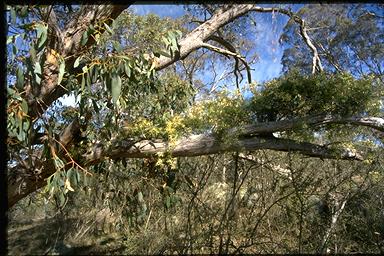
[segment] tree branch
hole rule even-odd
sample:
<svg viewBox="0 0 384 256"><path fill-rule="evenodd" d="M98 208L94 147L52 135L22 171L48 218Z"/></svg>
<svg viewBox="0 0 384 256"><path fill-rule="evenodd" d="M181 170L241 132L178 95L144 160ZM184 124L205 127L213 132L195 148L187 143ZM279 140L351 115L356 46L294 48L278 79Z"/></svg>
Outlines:
<svg viewBox="0 0 384 256"><path fill-rule="evenodd" d="M178 60L186 58L191 52L203 46L203 42L207 41L209 37L215 33L219 28L227 24L237 18L245 14L253 8L253 5L241 5L234 5L231 9L226 9L225 7L217 9L211 18L193 30L180 40L179 44L180 48L180 56L172 58L162 56L158 59L158 63L156 67L156 71L162 69L172 64Z"/></svg>
<svg viewBox="0 0 384 256"><path fill-rule="evenodd" d="M248 82L251 83L250 68L246 61L241 55L237 54L237 53L222 49L218 47L211 45L207 43L203 43L202 46L203 47L211 50L224 55L227 56L232 56L236 58L236 59L240 59L244 64L246 66L248 77Z"/></svg>
<svg viewBox="0 0 384 256"><path fill-rule="evenodd" d="M323 71L323 69L319 55L317 49L312 42L307 33L307 29L304 20L300 20L300 32L305 42L311 50L313 55L312 62L312 74L316 73L316 71Z"/></svg>
<svg viewBox="0 0 384 256"><path fill-rule="evenodd" d="M251 135L262 134L285 131L291 130L299 127L304 124L310 126L317 126L329 124L349 124L359 126L365 126L379 131L384 132L384 119L377 117L340 117L329 115L319 115L315 116L312 116L287 120L254 124L232 129L230 130L230 134L237 134L243 136L247 136Z"/></svg>
<svg viewBox="0 0 384 256"><path fill-rule="evenodd" d="M376 117L355 117L341 118L326 116L317 116L291 120L289 120L252 125L230 130L229 132L239 137L231 142L225 143L219 138L211 134L193 135L178 141L171 147L168 142L147 140L136 142L128 139L114 142L111 145L119 145L108 149L104 148L102 144L96 144L92 150L84 155L86 162L85 166L93 165L101 161L106 158L114 159L129 158L146 158L161 152L170 152L174 157L206 155L232 151L251 151L263 149L268 149L287 152L290 151L295 152L312 157L336 159L361 160L364 158L361 155L353 150L346 148L342 150L336 151L328 147L304 142L298 142L294 140L270 137L256 136L254 135L292 129L303 123L310 125L339 124L351 124L355 125L366 126L380 131L384 131L384 119ZM22 173L22 166L18 166L10 170L10 178L8 186L9 206L11 206L19 200L32 192L45 185L45 179L55 172L55 169L52 161L42 161L38 156L34 161L33 168L39 170L39 176L28 174L31 170L24 170ZM74 120L64 131L60 137L60 142L66 147L73 141L74 135L80 128L78 121Z"/></svg>
<svg viewBox="0 0 384 256"><path fill-rule="evenodd" d="M320 58L318 54L317 48L314 45L307 33L307 27L305 21L302 19L297 15L291 11L286 9L271 7L273 8L265 8L256 6L251 10L258 12L277 12L288 16L294 20L300 27L300 33L304 41L310 49L312 51L313 57L312 69L312 73L314 73L317 71L323 71L323 69Z"/></svg>
<svg viewBox="0 0 384 256"><path fill-rule="evenodd" d="M50 33L50 35L48 35L49 42L48 43L48 47L51 49L62 49L63 41L62 43L63 37L62 32L59 26L59 25L56 14L53 8L53 6L49 6L43 10L42 14L45 19L47 24L48 24L48 30Z"/></svg>
<svg viewBox="0 0 384 256"><path fill-rule="evenodd" d="M326 115L315 116L274 122L255 124L229 130L229 134L241 137L237 141L232 144L227 144L223 143L213 135L193 135L185 139L178 141L174 147L170 147L167 142L161 142L143 141L132 144L128 147L124 146L124 141L121 142L123 146L106 151L101 147L96 147L94 151L85 156L89 162L97 161L105 157L116 159L121 157L134 158L142 158L160 152L171 151L173 156L193 156L218 153L228 151L249 151L261 149L269 149L281 151L296 151L302 154L314 157L327 158L335 158L361 160L362 158L359 154L348 149L344 149L344 152L339 155L335 155L333 151L324 146L317 145L309 143L292 141L294 140L269 137L263 137L263 134L291 130L305 124L311 126L317 126L329 124L350 124L360 126L365 126L380 131L384 131L384 119L377 117L347 117L343 118ZM257 137L250 137L244 138L244 136L255 136ZM261 137L256 136L261 135Z"/></svg>
<svg viewBox="0 0 384 256"><path fill-rule="evenodd" d="M297 15L290 10L279 8L265 8L250 4L233 5L231 9L221 8L219 9L213 14L211 18L186 35L179 43L180 49L180 55L174 58L170 58L163 56L160 57L157 62L156 70L162 69L172 64L178 60L186 57L193 51L199 48L203 47L203 43L207 41L218 29L239 17L251 11L260 12L277 12L288 16L294 20L300 27L300 32L303 39L312 52L313 54L313 65L312 72L323 70L318 52L307 33L307 28L305 22Z"/></svg>
<svg viewBox="0 0 384 256"><path fill-rule="evenodd" d="M8 182L7 186L8 192L8 207L12 206L21 199L33 192L46 185L46 179L56 171L54 164L52 159L43 159L41 151L37 151L36 156L32 157L32 166L25 166L21 164L7 170ZM72 143L75 136L80 130L80 125L76 117L63 131L59 137L60 144L64 147L68 147ZM62 147L56 147L58 155L62 154L63 150Z"/></svg>
<svg viewBox="0 0 384 256"><path fill-rule="evenodd" d="M295 20L300 26L302 31L302 35L306 43L313 52L316 66L313 68L322 70L321 63L316 48L311 41L306 32L305 24L303 20L289 10L278 8L264 8L251 4L243 4L239 5L234 5L230 8L227 6L220 8L213 14L211 18L193 30L180 40L179 45L179 49L180 53L172 58L162 56L156 60L155 70L160 70L165 68L177 61L186 58L191 52L204 46L204 43L221 27L250 11L263 12L271 12L275 11L287 15ZM78 16L71 21L66 27L63 33L63 49L58 53L66 59L66 67L72 67L75 60L81 50L85 50L95 43L91 35L86 45L82 47L80 43L83 33L87 30L90 25L100 21L110 22L118 16L125 9L130 5L110 5L94 6L90 6L83 6L79 12ZM54 101L68 92L65 88L57 85L58 66L51 65L43 70L44 77L41 90L38 95L27 95L30 112L28 113L32 118L41 115ZM71 68L66 72L72 72Z"/></svg>
<svg viewBox="0 0 384 256"><path fill-rule="evenodd" d="M62 32L58 33L58 25L56 29L54 12L51 12L49 17L48 22L55 31L57 36L60 36L60 39L55 40L56 44L53 41L48 44L46 53L48 57L51 53L51 49L61 55L65 61L66 71L69 73L74 73L73 64L78 55L90 48L95 42L92 36L89 36L89 40L85 46L81 46L81 39L84 32L88 29L91 24L95 24L102 21L108 24L112 23L112 20L119 16L123 10L127 8L129 5L86 5L81 8L78 14L66 27ZM28 115L33 118L38 117L45 112L45 111L55 100L69 92L65 87L57 85L58 73L58 69L59 67L57 63L48 63L46 62L43 68L43 78L41 82L41 88L36 92L32 92L30 85L26 85L26 97L29 107L29 111Z"/></svg>
<svg viewBox="0 0 384 256"><path fill-rule="evenodd" d="M341 151L335 151L327 147L304 142L298 142L293 140L269 137L260 137L242 138L225 143L213 135L192 135L175 143L175 146L170 146L168 142L151 141L147 140L141 141L134 143L130 139L119 141L118 146L108 149L104 149L102 144L97 144L92 150L85 155L87 162L84 166L90 166L102 161L107 158L113 159L132 158L147 158L161 152L169 152L175 157L187 157L212 154L234 151L253 151L263 149L268 149L289 152L297 152L312 157L335 159L360 160L363 159L361 155L347 148ZM19 200L31 193L44 186L48 177L56 171L53 162L36 159L34 168L38 170L39 176L34 175L28 170L20 170L20 166L16 166L10 170L13 177L9 179L8 186L8 206L11 207ZM18 175L21 173L25 174L22 176Z"/></svg>
<svg viewBox="0 0 384 256"><path fill-rule="evenodd" d="M222 50L222 52L218 51L213 48L208 48L211 47L215 47L208 44L203 45L203 47L204 47L225 55L225 56L229 55L234 57L236 62L235 69L235 75L237 71L240 72L238 69L238 60L242 61L247 71L248 83L252 83L251 74L251 69L248 63L243 56L240 55L233 46L233 45L229 43L229 42L222 38L213 35L208 38L208 40L212 40L217 42L222 45L230 51L226 51L219 48L216 48ZM228 52L228 54L227 54L223 52Z"/></svg>
<svg viewBox="0 0 384 256"><path fill-rule="evenodd" d="M240 138L231 142L225 143L213 135L194 135L178 141L173 147L166 142L143 140L132 145L121 140L118 146L108 149L103 149L101 144L86 155L87 162L93 164L101 161L106 158L114 159L129 158L146 158L158 153L170 152L175 157L188 157L212 154L235 151L253 151L263 149L268 149L289 152L289 151L296 152L312 157L336 159L363 160L361 155L349 149L345 149L338 153L324 146L303 142L298 142L293 140L287 139L268 137L262 137Z"/></svg>
<svg viewBox="0 0 384 256"><path fill-rule="evenodd" d="M158 142L146 141L138 142L133 145L131 143L108 150L103 149L100 145L94 148L98 152L93 151L86 156L90 164L101 160L105 157L116 159L123 157L145 157L158 152L171 151L174 156L193 156L230 151L269 149L284 151L295 151L309 156L325 158L362 159L359 155L350 150L336 154L327 147L306 143L302 143L285 139L256 137L235 139L234 142L225 144L212 135L191 136L178 142L175 147L170 147L167 142ZM177 61L186 57L193 51L199 48L206 47L228 53L230 52L210 45L205 42L221 27L250 11L263 12L269 12L276 11L294 18L301 26L305 26L304 22L290 11L283 9L258 7L252 4L235 5L230 8L221 8L216 11L209 20L205 22L189 33L179 42L180 50L179 56L172 58L163 56L157 60L156 70L163 69ZM89 25L101 21L109 22L117 17L127 6L105 5L101 6L86 6L82 7L77 17L71 21L61 34L63 43L62 49L59 53L66 61L67 73L72 71L73 63L81 50L87 50L94 42L91 36L85 46L80 45L82 35L88 29ZM51 159L45 161L37 158L33 162L33 168L39 171L37 176L32 170L18 169L18 166L10 170L8 188L9 205L12 205L25 196L43 186L47 177L56 171ZM43 72L42 87L38 95L31 94L27 95L29 107L29 116L34 117L41 115L54 101L69 91L57 84L58 65L45 65ZM384 123L382 118L333 118L329 119L310 119L306 121L313 125L331 123L350 124L367 126L382 131ZM295 128L299 120L286 121L248 126L243 128L242 133L253 135L267 131L277 131ZM59 141L65 148L71 143L80 129L79 124L75 121L61 133ZM320 59L315 56L316 49L306 33L302 33L307 44L312 50L316 59L316 68L321 69Z"/></svg>

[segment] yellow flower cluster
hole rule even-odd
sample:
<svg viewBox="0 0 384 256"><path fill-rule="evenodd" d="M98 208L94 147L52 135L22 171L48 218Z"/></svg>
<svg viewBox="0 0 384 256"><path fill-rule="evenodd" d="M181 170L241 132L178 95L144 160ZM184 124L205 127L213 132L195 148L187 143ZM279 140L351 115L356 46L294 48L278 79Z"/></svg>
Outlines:
<svg viewBox="0 0 384 256"><path fill-rule="evenodd" d="M188 129L187 129L183 119L180 115L176 115L169 120L166 125L165 131L169 140L169 143L172 147L176 142L183 133L186 133L190 130Z"/></svg>
<svg viewBox="0 0 384 256"><path fill-rule="evenodd" d="M162 132L160 128L155 125L154 125L152 121L145 118L140 118L133 123L131 123L125 122L124 126L123 127L124 130L126 135L133 136L137 136L143 138L156 138L160 136Z"/></svg>

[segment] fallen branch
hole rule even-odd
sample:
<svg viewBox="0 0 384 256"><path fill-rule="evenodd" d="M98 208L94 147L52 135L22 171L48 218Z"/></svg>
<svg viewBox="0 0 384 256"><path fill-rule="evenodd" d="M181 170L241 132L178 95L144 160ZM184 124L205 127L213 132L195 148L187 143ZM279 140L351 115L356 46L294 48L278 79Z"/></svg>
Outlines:
<svg viewBox="0 0 384 256"><path fill-rule="evenodd" d="M90 152L84 155L87 160L88 164L94 164L108 158L112 159L133 158L148 158L156 154L161 153L169 152L175 157L189 157L227 152L238 151L253 151L263 149L268 149L289 152L297 152L312 157L335 159L363 160L362 156L353 150L346 148L340 151L336 151L328 147L305 142L298 142L290 139L286 139L269 137L256 137L235 139L230 142L225 142L213 135L193 135L175 142L175 146L170 146L168 142L144 140L136 143L132 145L121 140L119 145L111 148L103 148L101 144Z"/></svg>
<svg viewBox="0 0 384 256"><path fill-rule="evenodd" d="M384 119L379 117L340 117L329 115L318 115L316 116L312 116L287 120L254 124L232 129L230 130L230 134L236 134L245 136L278 132L291 130L305 125L314 127L329 124L347 124L359 126L365 126L379 131L384 132Z"/></svg>

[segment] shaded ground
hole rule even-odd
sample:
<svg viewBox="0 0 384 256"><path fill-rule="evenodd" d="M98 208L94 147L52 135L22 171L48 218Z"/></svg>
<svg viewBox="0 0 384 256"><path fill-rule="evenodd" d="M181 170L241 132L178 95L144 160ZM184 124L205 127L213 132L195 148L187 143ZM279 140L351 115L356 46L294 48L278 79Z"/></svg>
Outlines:
<svg viewBox="0 0 384 256"><path fill-rule="evenodd" d="M51 218L32 221L28 223L13 223L8 226L8 255L28 255L32 254L43 255L47 254L54 255L86 255L111 254L122 254L125 248L121 243L122 239L117 238L112 235L99 234L96 238L92 236L83 237L75 241L71 241L71 235L73 238L73 234L69 234L68 231L75 226L75 219L65 219Z"/></svg>

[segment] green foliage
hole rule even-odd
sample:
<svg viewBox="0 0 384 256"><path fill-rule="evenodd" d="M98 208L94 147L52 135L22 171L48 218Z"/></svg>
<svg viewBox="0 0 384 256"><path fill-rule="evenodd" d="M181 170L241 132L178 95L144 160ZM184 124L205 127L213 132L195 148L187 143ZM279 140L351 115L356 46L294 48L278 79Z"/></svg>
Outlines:
<svg viewBox="0 0 384 256"><path fill-rule="evenodd" d="M185 117L185 126L190 128L195 133L205 132L210 130L218 134L229 128L233 127L233 124L239 125L244 124L249 120L249 115L246 108L246 103L240 96L231 96L224 92L221 92L216 99L203 101L194 105L188 112Z"/></svg>
<svg viewBox="0 0 384 256"><path fill-rule="evenodd" d="M254 92L254 96L250 107L259 122L281 120L281 119L297 117L318 114L334 114L342 116L372 114L379 112L378 104L379 96L372 85L372 79L366 78L356 79L351 75L346 73L338 74L328 74L324 73L313 75L304 76L296 72L291 72L282 77L266 83L260 92Z"/></svg>
<svg viewBox="0 0 384 256"><path fill-rule="evenodd" d="M178 19L174 20L169 18L161 18L154 14L149 14L145 16L136 15L128 10L118 17L114 23L115 35L111 39L122 42L123 46L129 46L127 53L134 55L140 52L152 52L154 53L164 49L164 45L168 49L172 48L175 52L177 49L177 40L186 29L181 26L182 20ZM140 49L140 51L128 51L131 49ZM166 50L165 53L171 53Z"/></svg>
<svg viewBox="0 0 384 256"><path fill-rule="evenodd" d="M7 105L7 127L9 139L8 143L12 145L17 144L21 144L24 146L28 145L29 141L29 133L31 124L30 119L28 116L28 105L26 101L22 99L19 93L11 88L7 88L8 94L10 98ZM17 137L17 141L13 139Z"/></svg>
<svg viewBox="0 0 384 256"><path fill-rule="evenodd" d="M262 90L254 92L254 97L248 102L239 97L227 95L224 91L213 100L207 100L195 104L186 112L172 117L164 115L162 121L147 122L147 134L156 135L174 141L184 135L192 133L200 133L210 131L225 136L223 132L233 127L233 123L239 125L251 122L251 117L255 116L258 122L273 121L319 114L330 114L338 116L365 115L377 115L380 111L379 102L382 93L378 89L371 78L354 79L350 74L328 74L324 73L313 75L304 76L296 72L291 72L280 78L267 82ZM305 127L298 137L309 140L313 139L313 131ZM135 128L139 133L144 130L143 123L139 121L130 126L131 134L135 134ZM160 99L159 109L164 110L169 100L169 94L161 93L164 100ZM341 136L340 131L336 137Z"/></svg>
<svg viewBox="0 0 384 256"><path fill-rule="evenodd" d="M163 19L154 15L138 16L125 11L111 26L102 21L90 27L82 36L81 46L89 45L92 39L97 43L88 53L79 52L71 61L71 67L65 64L64 59L54 51L47 52L45 48L50 36L45 22L29 22L20 26L26 32L8 37L11 72L14 83L8 87L8 130L12 160L28 158L34 149L41 152L41 160L53 164L56 172L48 178L43 198L56 202L56 208L71 214L78 221L73 229L74 237L82 236L92 229L95 219L93 213L103 211L118 217L113 220L114 231L128 238L127 244L137 242L137 247L126 249L130 254L175 253L169 247L181 254L226 252L267 253L315 252L331 219L329 215L320 216L313 205L327 201L327 194L353 195L357 191L365 193L361 201L347 202L346 215L342 214L335 230L334 249L341 244L336 238L347 244L356 244L356 250L338 249L342 252L357 251L363 243L367 251L378 251L373 241L378 236L369 230L371 226L382 235L381 213L384 207L376 202L382 195L382 158L375 140L370 139L370 158L361 163L305 158L290 152L258 151L237 158L224 154L182 159L173 158L169 152L158 154L152 159L106 160L89 168L92 177L82 168L85 151L97 141L105 147L121 139L165 139L171 148L179 138L193 134L213 133L226 142L237 137L232 133L227 137L225 132L232 128L257 121L264 122L316 114L353 115L374 115L379 113L380 84L368 77L358 79L346 73L305 76L293 72L269 82L248 101L241 96L222 92L208 100L192 103L196 92L190 82L183 78L178 68L155 72L158 54L173 57L178 54L180 34L185 32L180 20ZM28 145L32 123L28 116L28 101L22 98L25 81L30 81L32 90L40 89L44 80L42 72L46 64L56 64L59 84L81 98L76 108L50 108L39 122L43 123L48 140L34 148ZM58 144L50 142L59 135L65 123L71 121L78 116L87 141L75 143L60 152L49 151ZM353 141L361 132L360 128L346 129L332 129L338 126L321 127L319 134L325 139L320 144L344 140ZM235 45L246 46L238 36L247 25L238 18L236 27L229 24L222 28L223 36ZM28 7L10 8L11 23L28 14ZM314 131L303 126L305 132L287 135L298 140L312 141ZM358 149L355 142L339 142L340 147ZM20 37L28 46L26 51L16 42ZM216 184L221 185L210 193L206 192ZM341 19L339 24L348 27L349 23ZM360 225L367 218L369 225ZM341 33L336 41L343 42ZM358 236L364 233L364 243ZM183 64L192 59L190 54ZM349 36L358 38L358 33ZM205 194L214 194L208 199ZM347 225L350 219L354 225Z"/></svg>
<svg viewBox="0 0 384 256"><path fill-rule="evenodd" d="M92 174L84 170L73 166L69 168L66 168L66 163L56 155L52 157L56 172L47 178L47 184L43 191L43 196L49 200L54 199L57 209L63 209L66 205L71 194L68 192L74 192L78 193L79 189L87 187Z"/></svg>
<svg viewBox="0 0 384 256"><path fill-rule="evenodd" d="M234 121L237 125L246 124L249 119L249 114L248 114L245 101L241 98L237 96L230 96L223 92L214 100L207 100L195 104L185 112L179 111L184 109L188 106L187 101L191 94L186 93L185 89L182 90L179 83L174 83L172 88L165 93L160 93L158 98L151 102L156 105L155 114L158 118L152 120L139 117L132 122L125 122L123 127L124 129L124 136L143 138L165 138L171 145L183 136L187 136L193 133L197 133L212 132L221 136L225 136L225 131L233 127Z"/></svg>
<svg viewBox="0 0 384 256"><path fill-rule="evenodd" d="M45 24L41 23L37 23L35 26L37 33L37 40L38 38L37 45L37 49L42 49L47 40L48 26Z"/></svg>
<svg viewBox="0 0 384 256"><path fill-rule="evenodd" d="M134 90L132 87L123 87L122 100L126 100L126 105L122 105L119 111L125 114L120 117L118 122L123 125L117 127L120 131L123 129L122 135L132 138L162 138L166 139L176 136L172 127L178 126L176 118L189 106L190 100L194 93L194 91L186 82L181 80L175 73L167 72L159 76L159 80L157 80L153 86ZM179 135L185 131L180 131ZM135 98L131 97L135 94Z"/></svg>
<svg viewBox="0 0 384 256"><path fill-rule="evenodd" d="M166 48L168 52L165 52L160 50L158 51L159 57L160 54L165 56L173 58L177 54L179 54L179 47L178 40L181 38L182 34L180 31L176 30L177 31L168 31L166 36L163 36L162 39L166 46Z"/></svg>
<svg viewBox="0 0 384 256"><path fill-rule="evenodd" d="M148 119L149 124L154 127L165 127L171 116L180 112L188 106L194 92L192 87L173 72L164 72L160 75L155 74L156 56L142 53L148 50L157 54L162 49L173 56L178 50L178 40L181 36L180 23L169 19L163 19L152 14L146 17L137 16L130 13L123 13L110 27L105 21L101 21L89 27L82 36L81 45L86 45L90 39L95 40L94 52L86 53L77 56L73 64L73 68L82 70L75 75L68 73L63 57L52 49L47 55L45 48L47 40L47 24L40 21L28 21L22 26L26 33L31 33L32 40L27 44L30 55L19 59L26 68L16 67L16 88L23 90L24 81L28 79L36 89L42 86L42 68L47 62L58 66L58 83L72 91L76 97L80 95L79 117L90 111L95 113L99 123L105 123L106 133L103 138L109 140L113 130L128 119L130 123L134 123L137 128L131 129L130 135L143 136L143 120ZM22 33L8 37L7 42L14 48L13 60L20 54L16 46L16 41L19 36L24 37ZM21 112L9 115L11 131L21 130L21 121L13 121L12 116L18 114L19 118ZM138 45L143 50L130 53L125 52L130 46ZM24 132L18 132L19 139L24 140L26 136ZM130 29L130 33L121 33L127 24ZM145 137L159 136L159 131L151 134L146 134ZM94 134L93 127L89 126L89 138ZM126 36L125 39L115 33ZM102 88L98 85L101 81ZM103 53L99 54L102 48Z"/></svg>

